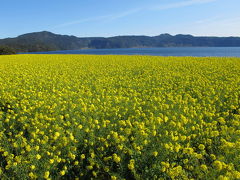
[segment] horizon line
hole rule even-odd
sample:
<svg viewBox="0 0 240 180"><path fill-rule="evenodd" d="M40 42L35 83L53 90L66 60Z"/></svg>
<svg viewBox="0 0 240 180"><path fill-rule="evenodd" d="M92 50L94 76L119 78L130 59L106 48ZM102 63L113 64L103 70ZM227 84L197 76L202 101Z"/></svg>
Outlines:
<svg viewBox="0 0 240 180"><path fill-rule="evenodd" d="M0 40L11 38L18 38L20 36L26 35L34 33L41 33L46 32L51 33L56 35L69 36L73 36L79 38L109 38L116 37L133 36L141 36L150 37L154 37L162 35L166 35L175 36L180 35L196 37L236 37L240 38L240 36L236 36L232 35L228 36L223 36L207 35L195 35L187 33L179 33L175 34L167 33L161 33L156 35L152 35L136 34L124 34L120 35L104 36L79 36L71 34L62 34L51 31L46 30L42 30L40 31L35 31L21 34L14 37L12 37L0 38Z"/></svg>

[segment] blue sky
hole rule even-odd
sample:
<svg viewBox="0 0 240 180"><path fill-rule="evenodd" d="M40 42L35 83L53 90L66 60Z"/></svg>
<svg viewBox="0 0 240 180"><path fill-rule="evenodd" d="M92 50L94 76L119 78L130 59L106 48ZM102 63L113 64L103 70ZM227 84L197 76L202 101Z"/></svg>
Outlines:
<svg viewBox="0 0 240 180"><path fill-rule="evenodd" d="M1 2L0 11L0 21L1 25L0 32L0 38L13 37L30 32L36 32L45 30L60 34L74 35L80 37L100 36L105 37L120 35L147 35L154 36L163 33L169 33L173 35L178 34L190 34L200 36L240 36L240 13L239 9L240 5L240 0L83 0L43 0L39 1L31 0L7 0Z"/></svg>

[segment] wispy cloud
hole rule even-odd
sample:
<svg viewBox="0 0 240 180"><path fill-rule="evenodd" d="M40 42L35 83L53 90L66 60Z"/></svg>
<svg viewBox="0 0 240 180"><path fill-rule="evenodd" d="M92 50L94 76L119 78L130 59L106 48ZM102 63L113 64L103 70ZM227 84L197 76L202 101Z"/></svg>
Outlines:
<svg viewBox="0 0 240 180"><path fill-rule="evenodd" d="M199 19L195 21L195 24L204 24L213 22L217 21L222 20L223 16L216 16L214 17L210 17L203 19Z"/></svg>
<svg viewBox="0 0 240 180"><path fill-rule="evenodd" d="M164 10L180 8L193 5L209 3L216 1L218 0L186 0L184 1L175 3L171 3L167 4L157 5L132 9L119 13L93 17L77 20L68 22L54 26L53 28L58 28L65 27L78 24L89 22L104 21L110 21L126 17L137 13L141 11L145 11Z"/></svg>
<svg viewBox="0 0 240 180"><path fill-rule="evenodd" d="M205 19L201 19L196 21L195 24L204 25L208 25L213 24L211 25L217 24L221 24L225 26L229 25L230 24L240 24L240 18L239 16L231 17L224 18L223 16L216 16L216 17Z"/></svg>
<svg viewBox="0 0 240 180"><path fill-rule="evenodd" d="M109 18L105 20L113 20L125 17L130 15L135 14L145 9L143 8L138 8L130 10L117 14L114 14L109 17L107 17Z"/></svg>
<svg viewBox="0 0 240 180"><path fill-rule="evenodd" d="M236 16L227 16L229 17L222 16L222 15L207 19L200 19L194 22L189 22L183 25L180 30L184 33L187 34L191 33L192 34L198 36L240 36L240 32L238 31L240 28L240 16L236 14L234 15Z"/></svg>
<svg viewBox="0 0 240 180"><path fill-rule="evenodd" d="M103 15L105 16L100 16L87 18L73 21L57 25L52 28L55 28L64 27L73 25L78 24L84 23L88 22L101 20L110 18L112 16L110 15Z"/></svg>
<svg viewBox="0 0 240 180"><path fill-rule="evenodd" d="M185 7L199 4L212 3L210 2L218 1L216 0L186 0L188 1L184 1L175 3L166 4L162 5L158 5L148 8L151 10L162 10L173 9Z"/></svg>
<svg viewBox="0 0 240 180"><path fill-rule="evenodd" d="M101 22L106 21L110 21L122 18L128 16L132 14L134 14L144 9L140 8L136 8L138 9L133 9L123 12L115 14L112 14L100 16L92 17L78 20L65 23L54 26L53 28L57 28L69 26L83 23L90 22L103 21Z"/></svg>

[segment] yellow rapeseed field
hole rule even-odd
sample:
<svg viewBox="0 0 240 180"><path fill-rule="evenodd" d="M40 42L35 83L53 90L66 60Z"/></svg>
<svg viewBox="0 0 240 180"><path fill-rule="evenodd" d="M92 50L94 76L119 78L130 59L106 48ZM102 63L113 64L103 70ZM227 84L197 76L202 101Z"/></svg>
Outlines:
<svg viewBox="0 0 240 180"><path fill-rule="evenodd" d="M66 55L12 55L10 56L0 56L0 179L113 179L211 179L240 179L240 58L204 58L182 57L128 56Z"/></svg>

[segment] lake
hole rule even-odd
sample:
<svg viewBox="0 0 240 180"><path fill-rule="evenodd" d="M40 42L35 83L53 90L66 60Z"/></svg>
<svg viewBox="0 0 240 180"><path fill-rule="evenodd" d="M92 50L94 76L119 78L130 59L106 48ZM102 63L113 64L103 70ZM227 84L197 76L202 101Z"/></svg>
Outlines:
<svg viewBox="0 0 240 180"><path fill-rule="evenodd" d="M143 55L164 56L186 56L203 57L207 57L211 56L216 57L240 57L240 47L165 47L167 48L164 47L160 48L132 48L110 49L92 49L72 50L56 51L44 52L26 53L29 54L86 54L105 55Z"/></svg>

